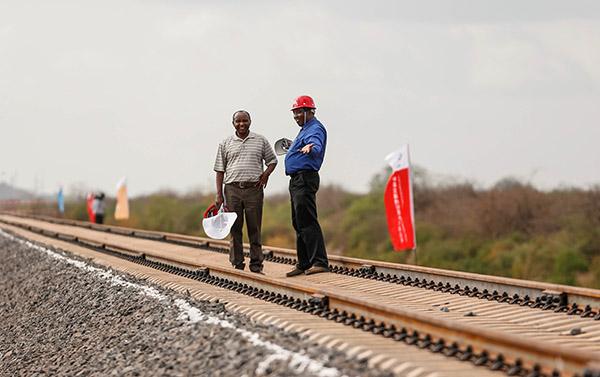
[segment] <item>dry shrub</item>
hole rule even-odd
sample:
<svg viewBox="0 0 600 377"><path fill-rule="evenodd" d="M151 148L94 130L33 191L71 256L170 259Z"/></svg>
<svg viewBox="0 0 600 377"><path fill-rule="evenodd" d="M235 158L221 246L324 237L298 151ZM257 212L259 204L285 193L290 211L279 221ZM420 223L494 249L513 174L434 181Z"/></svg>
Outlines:
<svg viewBox="0 0 600 377"><path fill-rule="evenodd" d="M502 180L489 190L476 189L474 185L468 182L445 185L416 185L414 190L415 210L417 220L436 225L448 237L480 236L491 239L513 234L528 236L536 234L550 234L564 228L566 224L586 222L593 224L600 224L600 189L585 191L570 188L546 192L541 191L529 184L510 178Z"/></svg>
<svg viewBox="0 0 600 377"><path fill-rule="evenodd" d="M481 199L477 205L477 209L482 235L492 237L497 237L515 232L530 235L548 226L545 222L548 218L549 202L546 196L530 185L513 181L509 183L503 182L492 189L481 194Z"/></svg>
<svg viewBox="0 0 600 377"><path fill-rule="evenodd" d="M319 216L327 216L327 215L342 211L347 207L349 200L353 195L350 194L338 185L324 185L326 186L321 186L317 194L317 207L319 212Z"/></svg>
<svg viewBox="0 0 600 377"><path fill-rule="evenodd" d="M600 185L596 185L586 192L585 198L584 211L586 219L590 225L596 227L600 227Z"/></svg>
<svg viewBox="0 0 600 377"><path fill-rule="evenodd" d="M473 234L477 229L478 222L474 204L478 199L479 195L471 183L462 183L448 186L444 186L433 189L430 188L424 191L426 198L422 199L427 205L420 208L415 205L416 217L420 220L435 224L442 229L446 236L456 236L468 234ZM415 199L419 196L415 193Z"/></svg>

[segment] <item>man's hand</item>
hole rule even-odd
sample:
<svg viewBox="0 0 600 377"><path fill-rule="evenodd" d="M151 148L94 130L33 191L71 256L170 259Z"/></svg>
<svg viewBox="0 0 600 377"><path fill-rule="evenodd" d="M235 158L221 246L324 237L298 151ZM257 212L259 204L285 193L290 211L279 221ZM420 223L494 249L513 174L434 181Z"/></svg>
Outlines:
<svg viewBox="0 0 600 377"><path fill-rule="evenodd" d="M217 209L220 209L221 205L223 204L224 200L223 194L217 194L216 197L215 202L215 206L216 204Z"/></svg>
<svg viewBox="0 0 600 377"><path fill-rule="evenodd" d="M260 175L259 180L257 184L257 187L262 187L263 189L266 188L270 173L269 173L266 171Z"/></svg>
<svg viewBox="0 0 600 377"><path fill-rule="evenodd" d="M306 145L299 151L304 154L308 154L310 153L312 148L315 145L311 143Z"/></svg>

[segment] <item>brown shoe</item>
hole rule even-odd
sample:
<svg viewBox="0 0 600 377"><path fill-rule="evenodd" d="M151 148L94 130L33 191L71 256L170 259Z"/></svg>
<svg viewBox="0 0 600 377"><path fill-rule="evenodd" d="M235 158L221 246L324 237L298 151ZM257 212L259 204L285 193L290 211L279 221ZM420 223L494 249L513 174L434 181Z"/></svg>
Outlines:
<svg viewBox="0 0 600 377"><path fill-rule="evenodd" d="M303 270L297 268L297 267L293 269L293 270L286 273L286 277L291 277L303 274L306 272Z"/></svg>
<svg viewBox="0 0 600 377"><path fill-rule="evenodd" d="M304 272L306 275L310 275L318 273L329 272L329 268L325 267L318 266L314 266Z"/></svg>

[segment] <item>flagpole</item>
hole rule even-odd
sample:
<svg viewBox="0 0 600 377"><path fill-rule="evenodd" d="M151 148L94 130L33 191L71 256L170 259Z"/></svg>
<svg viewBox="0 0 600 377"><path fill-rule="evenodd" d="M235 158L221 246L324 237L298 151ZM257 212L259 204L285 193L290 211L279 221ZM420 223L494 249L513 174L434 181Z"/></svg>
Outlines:
<svg viewBox="0 0 600 377"><path fill-rule="evenodd" d="M414 199L413 184L414 182L413 169L409 167L411 166L410 153L410 147L407 143L406 147L407 153L407 157L409 169L410 185L409 183L410 203L410 207L413 224L414 254L415 265L418 265L417 250L416 226L416 221L414 213Z"/></svg>

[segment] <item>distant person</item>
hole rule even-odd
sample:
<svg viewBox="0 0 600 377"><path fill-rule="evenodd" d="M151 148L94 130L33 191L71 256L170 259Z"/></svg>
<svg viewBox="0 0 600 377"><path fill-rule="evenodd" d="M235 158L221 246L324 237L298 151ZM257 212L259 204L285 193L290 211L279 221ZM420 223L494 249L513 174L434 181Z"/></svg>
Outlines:
<svg viewBox="0 0 600 377"><path fill-rule="evenodd" d="M290 176L289 189L291 199L292 223L296 233L297 263L294 269L286 274L287 278L302 274L311 274L325 272L329 272L329 264L323 234L317 217L316 194L319 188L320 180L319 172L324 158L327 140L327 133L325 127L315 116L316 105L310 96L300 96L295 101L291 109L295 121L301 129L287 152L285 159L285 174Z"/></svg>
<svg viewBox="0 0 600 377"><path fill-rule="evenodd" d="M92 210L94 214L95 218L95 223L99 224L103 224L105 211L105 205L104 201L105 195L103 192L99 192L101 193L96 194L93 201Z"/></svg>
<svg viewBox="0 0 600 377"><path fill-rule="evenodd" d="M261 231L264 191L270 175L273 171L277 163L277 159L272 148L266 138L250 131L251 119L250 114L244 110L234 112L232 123L235 129L235 133L222 141L219 145L214 166L217 192L215 205L219 208L225 202L227 209L237 213L237 218L231 230L232 239L230 243L230 252L229 259L234 268L241 270L245 268L242 237L243 225L245 217L250 245L250 272L262 273L264 256L262 252Z"/></svg>

